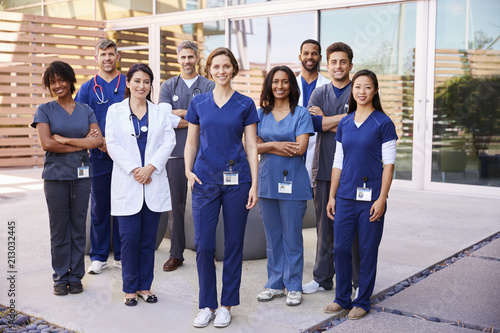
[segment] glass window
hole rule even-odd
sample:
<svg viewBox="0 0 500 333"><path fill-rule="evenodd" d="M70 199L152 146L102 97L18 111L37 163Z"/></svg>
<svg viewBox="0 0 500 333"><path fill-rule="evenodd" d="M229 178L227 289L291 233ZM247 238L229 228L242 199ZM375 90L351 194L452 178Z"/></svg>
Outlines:
<svg viewBox="0 0 500 333"><path fill-rule="evenodd" d="M149 65L149 41L148 28L139 28L137 29L115 31L109 37L115 41L119 50L120 58L118 65L118 68L124 75L132 65L140 62Z"/></svg>
<svg viewBox="0 0 500 333"><path fill-rule="evenodd" d="M231 48L240 65L240 73L233 81L234 88L254 99L258 106L262 84L265 74L273 67L277 65L287 65L297 73L302 69L298 57L300 53L300 44L307 39L314 38L315 34L314 17L315 13L304 13L302 14L232 21L231 26Z"/></svg>
<svg viewBox="0 0 500 333"><path fill-rule="evenodd" d="M224 21L214 21L202 23L161 27L161 56L160 61L161 65L160 80L162 82L172 77L180 74L180 67L177 61L177 46L184 40L189 40L197 42L199 50L198 74L206 76L205 62L207 57L212 50L218 47L225 45L225 32Z"/></svg>
<svg viewBox="0 0 500 333"><path fill-rule="evenodd" d="M498 19L500 15L500 3L495 0L439 0L437 4L437 27L436 36L434 112L432 152L432 181L439 182L496 186L500 186L500 50Z"/></svg>
<svg viewBox="0 0 500 333"><path fill-rule="evenodd" d="M359 70L367 68L375 72L379 81L381 102L385 112L391 117L395 124L399 139L397 143L397 156L395 166L395 179L411 180L412 166L413 124L414 74L414 61L416 14L416 3L411 3L396 4L354 8L321 12L321 43L323 51L323 60L326 64L326 48L334 42L342 41L350 45L354 54L352 75ZM329 77L329 73L325 72L324 76Z"/></svg>
<svg viewBox="0 0 500 333"><path fill-rule="evenodd" d="M74 0L74 1L51 3L53 4L47 3L45 6L45 16L61 18L72 18L90 20L94 19L93 13L94 5L85 0Z"/></svg>
<svg viewBox="0 0 500 333"><path fill-rule="evenodd" d="M93 0L96 1L96 21L111 20L149 15L153 14L153 0L131 1L124 1L102 0ZM88 1L84 0L77 0L83 3L90 7Z"/></svg>
<svg viewBox="0 0 500 333"><path fill-rule="evenodd" d="M161 0L157 0L157 13L159 14L190 10L205 9L207 8L222 7L224 6L224 0L189 0L183 1Z"/></svg>

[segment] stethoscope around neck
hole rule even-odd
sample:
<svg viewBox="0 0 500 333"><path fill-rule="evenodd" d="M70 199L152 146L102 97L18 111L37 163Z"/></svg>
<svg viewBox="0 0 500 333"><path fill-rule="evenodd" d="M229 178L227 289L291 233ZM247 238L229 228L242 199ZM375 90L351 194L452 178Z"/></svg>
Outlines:
<svg viewBox="0 0 500 333"><path fill-rule="evenodd" d="M107 100L104 100L103 88L97 82L97 78L98 74L97 73L94 77L94 85L93 90L98 100L97 104L104 104L108 102L109 101L109 97ZM114 90L114 94L117 94L121 78L121 76L122 75L118 74L118 81L116 86ZM101 93L100 97L99 95L96 88L99 88Z"/></svg>
<svg viewBox="0 0 500 333"><path fill-rule="evenodd" d="M177 79L174 86L174 93L172 98L173 102L175 102L179 100L179 96L176 94L176 90L179 80L181 77L181 75L178 75ZM199 87L199 82L200 80L198 76L197 75L197 79L196 86L193 91L193 97L199 94L201 94L201 90Z"/></svg>
<svg viewBox="0 0 500 333"><path fill-rule="evenodd" d="M129 119L131 126L132 131L131 136L132 136L138 139L140 138L141 132L145 133L148 131L149 123L149 119L148 104L146 104L146 110L147 122L145 126L140 126L140 121L138 117L133 112L130 103L130 98L129 100L129 106L130 112ZM137 133L136 128L138 129L138 134L135 133ZM136 121L136 123L134 123L134 118Z"/></svg>

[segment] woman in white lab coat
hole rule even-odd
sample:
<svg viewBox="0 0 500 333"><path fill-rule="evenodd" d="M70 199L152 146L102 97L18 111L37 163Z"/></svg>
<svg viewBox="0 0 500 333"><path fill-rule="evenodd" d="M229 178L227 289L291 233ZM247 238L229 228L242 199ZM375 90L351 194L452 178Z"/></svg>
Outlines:
<svg viewBox="0 0 500 333"><path fill-rule="evenodd" d="M114 163L112 173L111 196L111 214L118 219L122 256L122 275L125 297L124 301L127 306L137 306L137 295L149 303L157 303L157 298L150 290L153 278L154 256L157 230L161 212L171 210L170 192L165 165L175 145L175 134L170 121L171 108L168 104L156 105L151 102L151 90L153 79L153 73L147 65L139 63L132 66L127 73L126 99L122 102L114 104L108 109L106 121L106 140L108 152Z"/></svg>

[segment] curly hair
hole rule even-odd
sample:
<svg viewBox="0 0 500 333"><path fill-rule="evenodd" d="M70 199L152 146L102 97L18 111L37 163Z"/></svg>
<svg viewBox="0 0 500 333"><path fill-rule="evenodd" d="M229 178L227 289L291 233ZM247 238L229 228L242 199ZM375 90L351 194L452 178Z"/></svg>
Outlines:
<svg viewBox="0 0 500 333"><path fill-rule="evenodd" d="M75 93L76 87L75 89L76 78L75 73L72 67L68 63L61 61L54 61L47 67L43 75L42 80L42 84L44 88L49 90L52 96L54 96L54 94L50 88L50 81L58 78L70 83L71 94Z"/></svg>
<svg viewBox="0 0 500 333"><path fill-rule="evenodd" d="M288 79L290 87L290 92L288 97L292 115L298 103L300 95L300 89L298 85L297 81L293 72L289 67L285 66L276 66L268 73L263 83L262 90L260 98L260 105L266 115L271 112L274 107L275 102L272 85L274 74L279 71L283 71L288 75Z"/></svg>

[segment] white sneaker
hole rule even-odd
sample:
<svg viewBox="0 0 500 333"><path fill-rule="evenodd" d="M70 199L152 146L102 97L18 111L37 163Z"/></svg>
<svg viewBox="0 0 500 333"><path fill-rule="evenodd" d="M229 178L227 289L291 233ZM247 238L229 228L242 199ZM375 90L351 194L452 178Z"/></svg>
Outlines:
<svg viewBox="0 0 500 333"><path fill-rule="evenodd" d="M94 261L92 261L92 263L88 270L88 273L91 274L100 274L102 271L103 270L107 268L107 264L108 263L96 260Z"/></svg>
<svg viewBox="0 0 500 333"><path fill-rule="evenodd" d="M231 315L230 311L226 308L224 307L220 307L216 312L216 314L214 322L214 326L220 328L226 327L230 324L231 320Z"/></svg>
<svg viewBox="0 0 500 333"><path fill-rule="evenodd" d="M318 284L315 280L310 281L310 282L303 285L302 286L302 293L306 294L310 294L315 293L318 291L324 291L325 289Z"/></svg>
<svg viewBox="0 0 500 333"><path fill-rule="evenodd" d="M113 265L113 267L120 269L122 269L122 265L121 260L114 260Z"/></svg>
<svg viewBox="0 0 500 333"><path fill-rule="evenodd" d="M286 303L289 306L295 306L301 304L302 300L302 292L298 291L289 291L287 296Z"/></svg>
<svg viewBox="0 0 500 333"><path fill-rule="evenodd" d="M206 327L209 323L215 316L214 312L208 307L204 307L206 308L200 310L196 318L194 319L193 326L199 328Z"/></svg>
<svg viewBox="0 0 500 333"><path fill-rule="evenodd" d="M281 297L285 296L285 292L284 289L278 289L264 288L264 290L257 296L257 300L262 302L263 301L269 301L275 298L276 297Z"/></svg>

